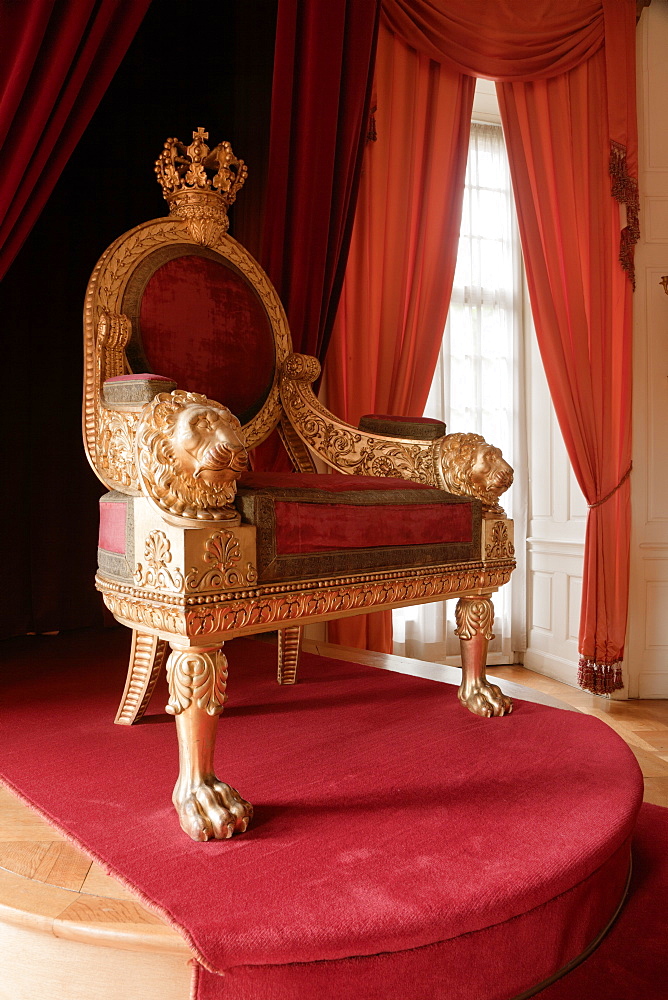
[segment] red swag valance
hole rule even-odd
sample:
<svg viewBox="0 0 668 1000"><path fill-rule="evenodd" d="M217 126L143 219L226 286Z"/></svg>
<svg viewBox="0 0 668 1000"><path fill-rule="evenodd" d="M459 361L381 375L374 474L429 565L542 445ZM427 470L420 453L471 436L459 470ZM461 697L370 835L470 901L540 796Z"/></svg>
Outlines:
<svg viewBox="0 0 668 1000"><path fill-rule="evenodd" d="M634 283L633 248L638 238L637 146L635 80L635 5L632 0L517 0L470 0L465 4L452 0L383 0L383 19L397 37L417 51L466 75L494 80L499 83L526 82L553 78L575 69L604 47L606 64L607 119L613 196L626 207L627 217L620 244L620 261Z"/></svg>
<svg viewBox="0 0 668 1000"><path fill-rule="evenodd" d="M330 355L342 362L328 369L328 391L341 412L372 412L379 399L400 400L407 375L404 363L388 363L388 345L382 340L391 315L401 328L393 336L401 357L424 362L411 382L413 413L425 404L431 372L425 370L443 333L437 308L430 309L435 321L416 323L412 309L395 310L414 288L440 298L447 312L456 244L454 225L463 190L462 157L435 156L433 138L445 132L466 138L471 104L461 99L463 81L479 76L496 80L516 199L534 319L551 395L575 473L589 505L580 636L580 682L592 691L607 692L620 686L627 613L630 527L631 401L631 291L633 280L633 246L638 237L637 149L635 95L635 0L457 0L384 0L377 66L407 63L412 88L428 91L438 79L438 100L430 99L417 137L415 114L406 119L402 86L384 86L382 75L378 79L378 141L367 147L365 167L369 178L390 176L403 127L413 132L405 152L423 149L422 159L450 190L450 198L437 204L428 196L407 221L402 239L387 240L397 210L388 185L367 183L357 211L350 262ZM428 277L433 261L416 254L406 258L406 245L425 246L436 232L451 234L439 252L446 265L436 290ZM368 390L348 375L361 367L366 371ZM626 226L620 233L618 202L627 206ZM400 271L403 276L404 299L397 282Z"/></svg>

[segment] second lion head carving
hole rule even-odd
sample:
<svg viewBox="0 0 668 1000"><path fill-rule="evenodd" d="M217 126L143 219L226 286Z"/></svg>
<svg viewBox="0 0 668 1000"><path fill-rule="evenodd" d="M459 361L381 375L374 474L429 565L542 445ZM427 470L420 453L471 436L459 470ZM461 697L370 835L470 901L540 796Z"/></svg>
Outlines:
<svg viewBox="0 0 668 1000"><path fill-rule="evenodd" d="M136 456L142 491L164 514L181 520L239 522L239 516L233 504L238 476L247 468L248 460L239 420L224 406L200 394L176 390L171 393L161 393L145 408L137 430Z"/></svg>
<svg viewBox="0 0 668 1000"><path fill-rule="evenodd" d="M503 510L499 504L499 498L513 483L513 470L503 458L500 450L486 442L481 435L470 433L456 433L444 436L440 447L441 469L446 489L455 494L465 494L477 497L482 501L484 511L497 514L503 514Z"/></svg>

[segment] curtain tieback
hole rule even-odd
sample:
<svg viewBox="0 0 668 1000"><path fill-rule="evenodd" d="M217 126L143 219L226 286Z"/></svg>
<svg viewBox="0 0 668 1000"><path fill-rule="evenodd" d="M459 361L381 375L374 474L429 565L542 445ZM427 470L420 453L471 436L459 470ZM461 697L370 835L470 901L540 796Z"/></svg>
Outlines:
<svg viewBox="0 0 668 1000"><path fill-rule="evenodd" d="M629 477L632 470L632 462L623 476L615 487L604 497L602 499L588 505L589 509L592 509L600 506L612 497L620 488Z"/></svg>

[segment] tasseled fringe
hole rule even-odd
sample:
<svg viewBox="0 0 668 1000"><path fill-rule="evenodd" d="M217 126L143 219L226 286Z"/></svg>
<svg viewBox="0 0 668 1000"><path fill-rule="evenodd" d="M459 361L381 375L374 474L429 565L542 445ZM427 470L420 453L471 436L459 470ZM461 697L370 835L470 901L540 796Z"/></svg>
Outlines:
<svg viewBox="0 0 668 1000"><path fill-rule="evenodd" d="M620 661L614 664L600 664L582 657L579 661L578 678L578 685L585 690L595 694L607 695L624 687Z"/></svg>
<svg viewBox="0 0 668 1000"><path fill-rule="evenodd" d="M377 135L376 120L375 115L378 107L374 104L370 109L368 123L368 128L366 138L367 142L376 142L378 137Z"/></svg>
<svg viewBox="0 0 668 1000"><path fill-rule="evenodd" d="M618 203L625 205L626 209L627 224L621 232L619 258L621 265L628 275L635 290L634 248L639 239L639 196L637 180L629 175L627 171L627 161L626 146L611 140L609 170L612 181L611 193Z"/></svg>

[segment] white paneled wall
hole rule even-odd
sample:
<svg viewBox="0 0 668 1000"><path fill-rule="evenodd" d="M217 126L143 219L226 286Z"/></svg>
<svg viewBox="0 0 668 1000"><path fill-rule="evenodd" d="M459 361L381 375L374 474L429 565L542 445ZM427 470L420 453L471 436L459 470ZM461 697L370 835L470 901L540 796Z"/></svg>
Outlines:
<svg viewBox="0 0 668 1000"><path fill-rule="evenodd" d="M527 649L523 658L526 666L570 684L576 684L578 656L577 646L582 580L586 504L571 469L553 408L534 335L528 351L528 383L527 394L528 422L530 519L527 546Z"/></svg>
<svg viewBox="0 0 668 1000"><path fill-rule="evenodd" d="M634 307L634 465L632 477L633 530L631 568L631 595L625 663L629 697L668 697L668 297L659 283L662 276L668 275L668 105L668 2L657 0L643 12L638 30L638 86L640 149L641 239L636 252L637 284Z"/></svg>

